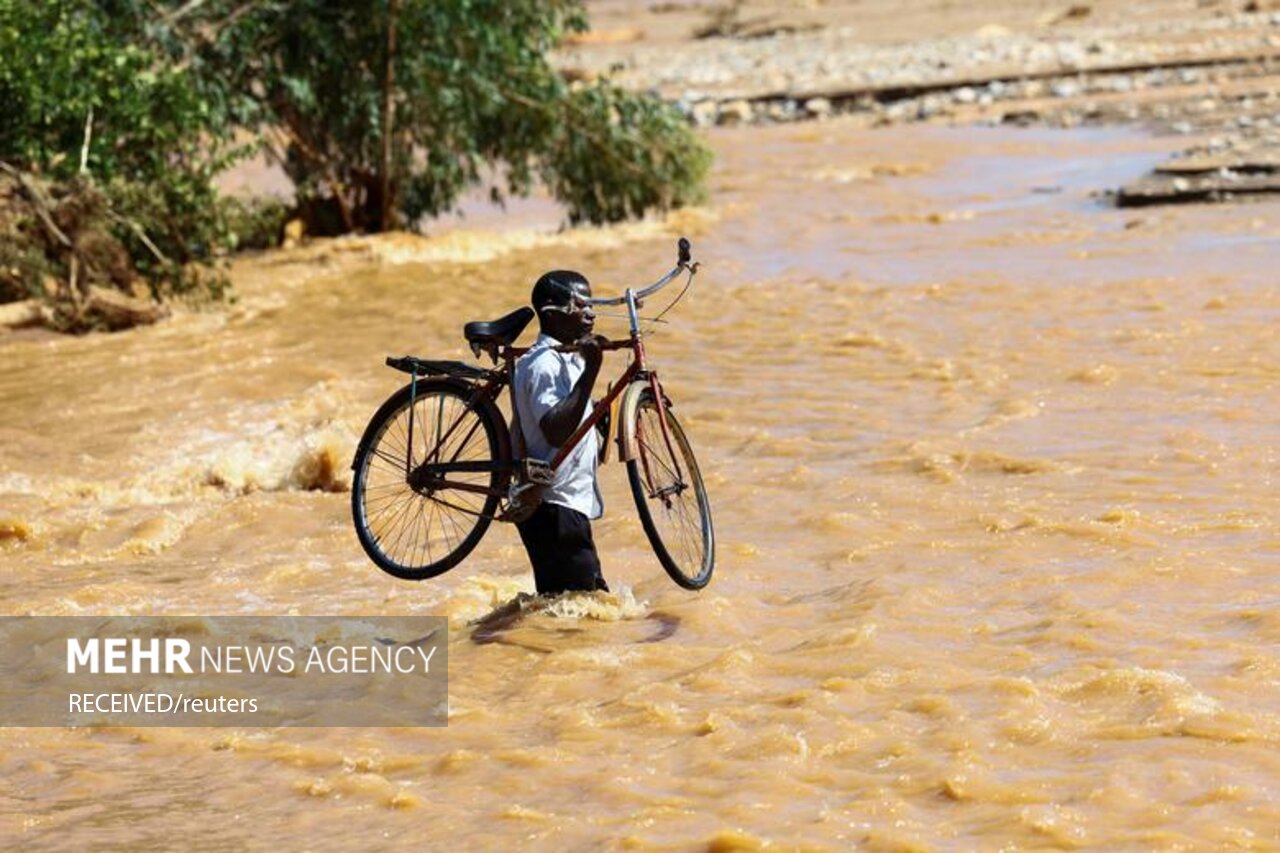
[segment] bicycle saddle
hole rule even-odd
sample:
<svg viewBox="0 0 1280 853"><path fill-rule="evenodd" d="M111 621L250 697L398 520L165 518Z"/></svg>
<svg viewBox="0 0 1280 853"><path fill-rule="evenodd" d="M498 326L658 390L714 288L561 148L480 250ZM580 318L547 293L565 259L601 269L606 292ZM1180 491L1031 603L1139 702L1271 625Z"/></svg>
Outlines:
<svg viewBox="0 0 1280 853"><path fill-rule="evenodd" d="M515 341L535 316L533 309L529 307L523 307L494 321L475 321L464 324L464 336L468 342L478 345L496 344L509 345Z"/></svg>

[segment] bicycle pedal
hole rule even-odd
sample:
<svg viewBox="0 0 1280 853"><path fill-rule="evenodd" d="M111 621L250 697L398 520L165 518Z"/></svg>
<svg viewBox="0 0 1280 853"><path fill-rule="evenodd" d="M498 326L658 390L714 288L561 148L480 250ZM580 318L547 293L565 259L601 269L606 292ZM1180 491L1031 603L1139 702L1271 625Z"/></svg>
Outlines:
<svg viewBox="0 0 1280 853"><path fill-rule="evenodd" d="M546 462L535 459L525 459L524 464L524 482L547 486L555 484L555 470Z"/></svg>
<svg viewBox="0 0 1280 853"><path fill-rule="evenodd" d="M532 516L542 501L543 486L533 483L526 482L521 484L510 484L508 491L508 505L497 517L499 521L518 523L525 521Z"/></svg>

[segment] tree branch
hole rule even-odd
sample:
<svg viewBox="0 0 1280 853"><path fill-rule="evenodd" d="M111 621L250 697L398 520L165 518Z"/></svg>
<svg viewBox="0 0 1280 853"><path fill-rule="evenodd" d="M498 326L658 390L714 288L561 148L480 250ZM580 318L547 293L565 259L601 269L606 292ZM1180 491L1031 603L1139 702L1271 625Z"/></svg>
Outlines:
<svg viewBox="0 0 1280 853"><path fill-rule="evenodd" d="M107 210L109 217L115 221L131 229L150 252L163 264L167 266L172 264L165 254L154 244L141 226L136 222L112 210Z"/></svg>
<svg viewBox="0 0 1280 853"><path fill-rule="evenodd" d="M52 219L48 202L40 190L25 173L4 161L0 161L0 169L16 179L35 207L37 214L48 233L59 243L66 248L73 249L73 243Z"/></svg>
<svg viewBox="0 0 1280 853"><path fill-rule="evenodd" d="M163 16L161 20L164 23L172 23L198 9L207 0L189 0L188 2Z"/></svg>
<svg viewBox="0 0 1280 853"><path fill-rule="evenodd" d="M88 169L88 163L89 151L92 138L92 127L94 111L92 106L90 106L86 118L84 134L84 140L81 148L81 152L79 170L79 174L83 175L87 173Z"/></svg>

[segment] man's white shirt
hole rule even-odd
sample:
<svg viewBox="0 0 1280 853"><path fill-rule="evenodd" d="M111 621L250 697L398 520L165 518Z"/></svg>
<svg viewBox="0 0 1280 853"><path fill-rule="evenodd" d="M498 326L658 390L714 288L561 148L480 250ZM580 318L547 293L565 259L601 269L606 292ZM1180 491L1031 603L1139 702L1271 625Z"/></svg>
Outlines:
<svg viewBox="0 0 1280 853"><path fill-rule="evenodd" d="M540 426L542 417L570 394L586 367L579 353L558 353L554 348L560 342L548 335L540 334L531 349L519 359L515 367L514 388L519 420L528 456L549 462L560 449L548 442ZM554 484L545 491L543 500L573 509L594 520L602 515L603 506L597 483L598 433L593 429L587 432L558 468ZM582 422L590 417L589 406L584 412Z"/></svg>

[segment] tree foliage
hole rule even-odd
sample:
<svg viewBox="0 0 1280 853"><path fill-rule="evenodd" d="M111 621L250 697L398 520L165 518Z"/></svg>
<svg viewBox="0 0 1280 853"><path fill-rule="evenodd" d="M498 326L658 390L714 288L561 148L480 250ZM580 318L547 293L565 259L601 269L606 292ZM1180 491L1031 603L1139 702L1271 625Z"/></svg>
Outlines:
<svg viewBox="0 0 1280 853"><path fill-rule="evenodd" d="M610 222L639 217L649 210L667 210L698 201L711 157L677 109L655 98L637 95L602 81L572 92L559 103L562 119L555 128L541 162L540 175L556 197L567 204L571 221Z"/></svg>
<svg viewBox="0 0 1280 853"><path fill-rule="evenodd" d="M494 196L527 193L540 178L567 207L572 221L608 222L686 203L698 197L710 156L676 110L652 96L627 92L602 81L575 91L549 63L546 55L566 33L586 29L578 0L352 0L338 4L329 0L206 0L190 13L170 19L154 36L199 70L240 124L260 130L271 141L304 200L329 207L337 230L378 230L384 222L384 205L408 223L449 210L466 188L489 180Z"/></svg>
<svg viewBox="0 0 1280 853"><path fill-rule="evenodd" d="M65 201L81 193L76 205L89 232L108 234L126 248L130 263L160 297L219 279L191 276L191 264L237 246L236 228L253 228L252 242L262 242L263 223L244 207L229 206L213 189L212 177L248 150L235 139L256 139L282 163L297 187L297 205L315 234L403 227L451 209L466 189L487 184L494 199L528 192L540 182L564 203L571 221L611 222L697 200L711 158L678 111L651 95L628 92L606 81L572 85L549 63L548 54L566 34L587 28L580 0L23 0L0 0L0 162L40 179ZM86 258L54 239L39 272L67 279ZM0 209L0 228L16 234L40 231L39 217L16 218ZM36 209L39 196L11 181L0 200L25 194ZM30 259L26 249L7 256Z"/></svg>
<svg viewBox="0 0 1280 853"><path fill-rule="evenodd" d="M8 268L9 291L20 281L24 290L40 292L39 276L73 280L72 262L86 274L76 284L127 280L116 263L110 275L100 270L87 246L103 246L109 237L125 246L130 267L160 296L212 287L215 296L226 279L188 267L192 261L208 260L230 239L211 178L234 158L225 116L212 109L190 69L171 62L143 40L125 38L113 29L110 4L85 0L48 0L40 3L0 0L0 99L6 113L0 127L0 162L50 184L53 199L41 199L36 189L25 191L26 208L46 206L56 200L71 246L52 241L42 263ZM42 223L10 224L29 233L43 231ZM22 211L15 203L0 213L12 221ZM45 242L48 234L35 234L32 240Z"/></svg>
<svg viewBox="0 0 1280 853"><path fill-rule="evenodd" d="M184 74L162 64L148 49L132 43L116 43L104 30L103 14L97 4L83 0L52 0L46 3L0 0L0 100L5 106L5 120L0 126L0 148L6 158L37 167L51 178L69 178L79 170L79 155L86 141L92 168L107 177L152 174L173 152L181 156L191 134L201 132L200 111Z"/></svg>

